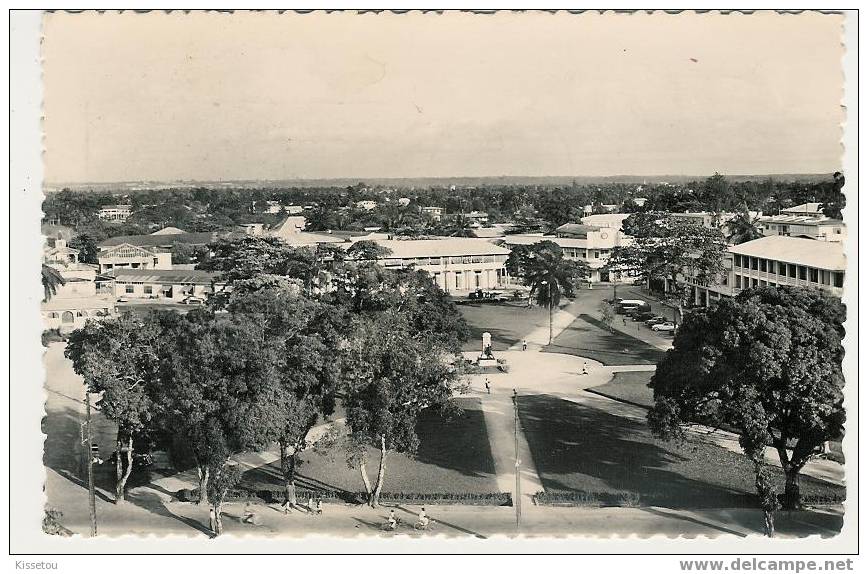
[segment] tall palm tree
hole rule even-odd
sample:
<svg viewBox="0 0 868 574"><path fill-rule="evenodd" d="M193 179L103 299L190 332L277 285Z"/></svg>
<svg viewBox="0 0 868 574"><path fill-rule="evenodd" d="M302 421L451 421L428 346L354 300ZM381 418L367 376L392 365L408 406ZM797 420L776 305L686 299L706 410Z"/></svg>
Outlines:
<svg viewBox="0 0 868 574"><path fill-rule="evenodd" d="M732 244L739 244L763 237L763 232L760 225L758 216L752 216L745 205L743 209L736 213L726 224L728 231L727 240Z"/></svg>
<svg viewBox="0 0 868 574"><path fill-rule="evenodd" d="M531 288L530 295L539 305L549 307L549 345L553 342L553 308L559 304L562 296L572 297L579 282L589 274L589 268L585 262L569 260L564 258L562 249L555 243L551 241L542 241L529 248L524 256L524 260L520 264L520 274L525 284Z"/></svg>
<svg viewBox="0 0 868 574"><path fill-rule="evenodd" d="M49 301L57 292L58 288L65 284L65 280L62 276L59 271L45 264L42 264L42 271L41 273L42 283L44 290L44 301Z"/></svg>

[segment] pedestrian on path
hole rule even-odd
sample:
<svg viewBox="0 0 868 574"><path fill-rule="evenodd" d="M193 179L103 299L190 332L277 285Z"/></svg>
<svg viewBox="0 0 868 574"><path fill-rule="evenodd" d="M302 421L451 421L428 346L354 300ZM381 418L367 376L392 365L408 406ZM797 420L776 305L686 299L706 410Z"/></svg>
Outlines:
<svg viewBox="0 0 868 574"><path fill-rule="evenodd" d="M522 351L526 351L528 345L526 339L523 339L522 342Z"/></svg>
<svg viewBox="0 0 868 574"><path fill-rule="evenodd" d="M586 361L583 365L582 372L581 374L584 376L589 374L587 367L587 363Z"/></svg>
<svg viewBox="0 0 868 574"><path fill-rule="evenodd" d="M212 537L217 535L216 528L216 517L215 512L213 507L209 509L209 527L212 533Z"/></svg>
<svg viewBox="0 0 868 574"><path fill-rule="evenodd" d="M491 392L490 383L488 378L486 378L484 384L487 394L489 394L490 396Z"/></svg>
<svg viewBox="0 0 868 574"><path fill-rule="evenodd" d="M624 318L626 317L622 318L623 325L626 327L627 325L626 318Z"/></svg>

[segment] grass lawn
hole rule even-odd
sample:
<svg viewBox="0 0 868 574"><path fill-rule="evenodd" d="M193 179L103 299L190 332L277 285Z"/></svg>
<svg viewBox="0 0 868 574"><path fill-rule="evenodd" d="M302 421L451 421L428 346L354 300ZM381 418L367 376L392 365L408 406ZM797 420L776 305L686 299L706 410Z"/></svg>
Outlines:
<svg viewBox="0 0 868 574"><path fill-rule="evenodd" d="M620 401L642 407L649 408L654 405L653 392L647 385L653 374L652 372L619 372L615 373L611 381L603 385L588 388L587 391Z"/></svg>
<svg viewBox="0 0 868 574"><path fill-rule="evenodd" d="M495 470L487 432L479 399L473 398L455 399L463 411L452 419L447 419L432 411L423 412L417 426L420 445L415 457L390 452L387 456L384 492L461 493L497 493ZM298 487L350 492L364 492L364 487L359 471L348 467L343 450L336 449L330 457L309 450L301 456L302 462L297 471ZM272 464L249 471L244 476L243 485L254 489L261 486L282 484L278 460ZM376 480L379 449L369 448L368 474L372 483Z"/></svg>
<svg viewBox="0 0 868 574"><path fill-rule="evenodd" d="M549 314L546 308L537 306L527 307L525 303L484 304L478 303L469 304L465 303L457 307L469 325L471 333L470 338L463 348L464 351L481 351L481 340L483 332L489 332L492 337L493 351L503 351L518 343L536 328L548 325Z"/></svg>
<svg viewBox="0 0 868 574"><path fill-rule="evenodd" d="M595 409L546 395L533 395L519 397L519 416L544 488L548 491L581 491L615 495L624 492L639 493L639 504L679 508L724 508L754 506L754 474L751 466L743 455L694 439L681 446L653 438L645 424L620 417ZM842 495L845 488L803 475L800 486L804 495ZM781 470L775 469L779 492L783 491L784 478Z"/></svg>
<svg viewBox="0 0 868 574"><path fill-rule="evenodd" d="M663 351L641 340L620 331L611 331L600 321L588 315L582 314L560 334L554 339L553 344L544 347L543 351L583 356L607 365L650 364L657 364L664 355Z"/></svg>

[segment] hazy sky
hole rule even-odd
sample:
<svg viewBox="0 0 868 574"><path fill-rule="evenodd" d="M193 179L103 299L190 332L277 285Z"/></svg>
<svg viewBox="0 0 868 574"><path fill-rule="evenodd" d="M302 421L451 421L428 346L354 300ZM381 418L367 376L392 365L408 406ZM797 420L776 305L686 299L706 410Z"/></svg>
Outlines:
<svg viewBox="0 0 868 574"><path fill-rule="evenodd" d="M168 15L157 14L47 15L44 44L46 181L52 182L195 179L246 179L522 175L709 174L715 171L732 174L830 172L841 168L842 17L825 15L718 15L514 14L481 15L223 14Z"/></svg>

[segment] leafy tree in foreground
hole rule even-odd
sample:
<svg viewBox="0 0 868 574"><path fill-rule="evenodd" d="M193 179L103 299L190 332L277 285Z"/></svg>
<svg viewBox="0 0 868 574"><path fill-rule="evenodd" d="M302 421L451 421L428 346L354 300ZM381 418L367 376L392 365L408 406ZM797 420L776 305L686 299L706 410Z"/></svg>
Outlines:
<svg viewBox="0 0 868 574"><path fill-rule="evenodd" d="M267 354L275 360L267 392L272 398L260 402L256 417L269 442L277 442L280 449L281 467L287 499L290 500L290 488L294 480L299 456L307 446L308 435L320 418L333 412L339 371L339 316L332 307L306 298L295 291L269 288L249 293L242 297L234 298L227 309L235 316L244 316L263 327L262 345L274 350Z"/></svg>
<svg viewBox="0 0 868 574"><path fill-rule="evenodd" d="M429 336L413 333L404 315L396 309L373 315L357 317L353 323L353 333L344 355L345 403L348 425L353 443L357 448L351 455L360 471L368 496L368 504L376 508L385 481L388 452L415 453L419 442L416 432L416 425L419 413L424 409L444 405L451 397L458 378L458 371L451 363L454 358ZM367 472L367 445L375 445L381 451L376 482L372 485Z"/></svg>
<svg viewBox="0 0 868 574"><path fill-rule="evenodd" d="M128 315L120 318L98 322L90 321L82 328L72 332L64 355L72 360L74 371L83 377L87 386L87 392L102 395L96 404L106 418L117 424L116 449L116 504L124 501L124 489L133 467L133 442L136 435L152 428L155 409L151 393L157 374L157 356L154 348L159 334L152 321L142 321Z"/></svg>
<svg viewBox="0 0 868 574"><path fill-rule="evenodd" d="M762 445L771 444L776 450L786 477L783 504L788 510L799 506L799 474L803 467L821 448L824 442L841 436L845 415L843 409L842 341L845 310L840 301L818 290L791 287L765 288L742 291L736 298L723 300L714 307L689 314L675 338L673 349L667 352L651 380L656 404L647 417L652 430L664 438L683 437L683 425L697 423L734 426L740 432L742 447L755 463L761 461Z"/></svg>

